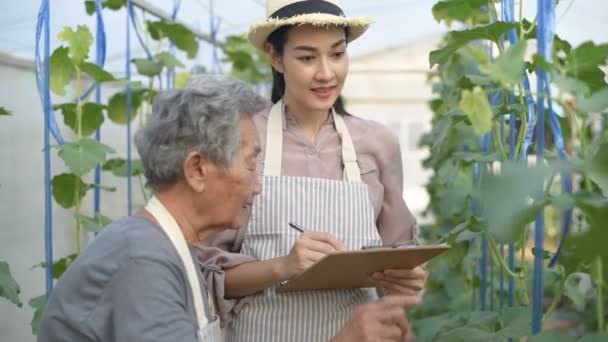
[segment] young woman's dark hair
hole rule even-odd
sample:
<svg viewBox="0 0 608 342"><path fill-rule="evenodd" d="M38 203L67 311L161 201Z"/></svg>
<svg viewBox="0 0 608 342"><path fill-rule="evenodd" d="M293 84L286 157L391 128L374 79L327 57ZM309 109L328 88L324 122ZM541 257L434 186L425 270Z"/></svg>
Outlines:
<svg viewBox="0 0 608 342"><path fill-rule="evenodd" d="M270 34L267 40L278 54L282 57L287 39L288 30L294 26L286 25L278 28ZM271 99L273 103L277 103L283 96L285 91L285 82L284 75L271 67L273 80L271 95ZM343 100L341 95L339 95L333 106L336 113L343 115L349 114L345 109ZM348 26L345 30L348 36Z"/></svg>

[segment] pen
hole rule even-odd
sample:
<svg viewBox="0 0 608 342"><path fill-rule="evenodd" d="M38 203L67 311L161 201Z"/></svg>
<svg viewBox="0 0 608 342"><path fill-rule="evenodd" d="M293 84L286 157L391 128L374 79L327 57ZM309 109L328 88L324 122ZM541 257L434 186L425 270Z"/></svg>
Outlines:
<svg viewBox="0 0 608 342"><path fill-rule="evenodd" d="M301 233L304 233L306 230L297 224L292 222L289 222L288 225L295 230Z"/></svg>

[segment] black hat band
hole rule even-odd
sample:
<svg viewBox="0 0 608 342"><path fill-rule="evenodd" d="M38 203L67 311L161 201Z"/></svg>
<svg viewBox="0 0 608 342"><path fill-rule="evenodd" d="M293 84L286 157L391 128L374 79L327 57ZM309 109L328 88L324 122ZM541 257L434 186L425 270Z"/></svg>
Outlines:
<svg viewBox="0 0 608 342"><path fill-rule="evenodd" d="M339 16L345 16L341 8L331 2L320 0L307 0L305 1L301 1L295 2L283 7L272 14L271 14L269 18L280 19L287 19L298 15L318 13L329 14Z"/></svg>

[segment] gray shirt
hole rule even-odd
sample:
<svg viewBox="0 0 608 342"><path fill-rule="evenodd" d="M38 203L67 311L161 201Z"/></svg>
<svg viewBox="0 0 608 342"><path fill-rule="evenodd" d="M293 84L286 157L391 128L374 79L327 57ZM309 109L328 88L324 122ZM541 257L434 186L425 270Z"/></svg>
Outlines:
<svg viewBox="0 0 608 342"><path fill-rule="evenodd" d="M121 219L106 227L82 253L59 280L49 299L42 322L38 342L73 341L180 341L197 342L197 324L191 292L183 265L171 243L159 226L143 217L134 216ZM192 259L197 260L195 250L191 247ZM203 299L207 300L206 290L203 286ZM208 314L208 303L204 302Z"/></svg>

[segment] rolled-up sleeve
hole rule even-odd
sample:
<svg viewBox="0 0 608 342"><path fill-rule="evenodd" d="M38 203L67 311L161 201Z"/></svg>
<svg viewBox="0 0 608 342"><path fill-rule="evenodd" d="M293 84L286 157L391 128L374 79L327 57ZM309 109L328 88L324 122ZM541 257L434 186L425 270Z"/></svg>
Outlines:
<svg viewBox="0 0 608 342"><path fill-rule="evenodd" d="M222 327L229 323L241 306L248 302L250 297L231 299L226 298L225 293L225 270L248 262L258 261L250 256L238 253L242 244L245 230L245 227L238 230L227 230L213 236L209 239L199 244L199 264L206 282L209 290L212 295L218 315L220 316Z"/></svg>
<svg viewBox="0 0 608 342"><path fill-rule="evenodd" d="M403 168L401 151L399 141L396 135L387 128L382 126L384 132L376 135L381 141L383 148L379 150L378 154L379 178L384 190L382 206L377 219L377 225L379 234L384 244L388 244L412 242L417 242L418 236L418 230L416 220L414 216L406 204L403 197Z"/></svg>

